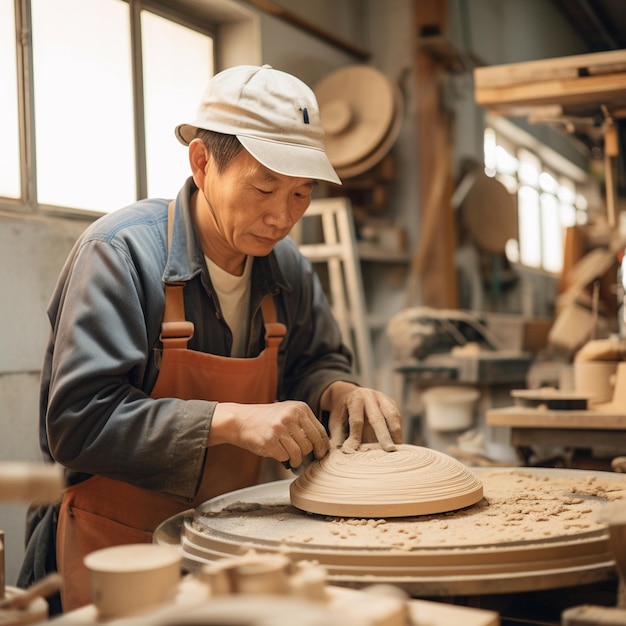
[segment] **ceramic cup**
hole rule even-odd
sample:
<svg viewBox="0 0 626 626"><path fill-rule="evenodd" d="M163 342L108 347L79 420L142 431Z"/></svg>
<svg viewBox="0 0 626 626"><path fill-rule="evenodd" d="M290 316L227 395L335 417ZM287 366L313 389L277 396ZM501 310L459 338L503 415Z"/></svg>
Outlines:
<svg viewBox="0 0 626 626"><path fill-rule="evenodd" d="M119 618L140 613L172 600L177 593L181 575L181 555L174 547L152 544L131 544L102 549L86 555L84 562L90 572L92 591L92 598L101 619Z"/></svg>

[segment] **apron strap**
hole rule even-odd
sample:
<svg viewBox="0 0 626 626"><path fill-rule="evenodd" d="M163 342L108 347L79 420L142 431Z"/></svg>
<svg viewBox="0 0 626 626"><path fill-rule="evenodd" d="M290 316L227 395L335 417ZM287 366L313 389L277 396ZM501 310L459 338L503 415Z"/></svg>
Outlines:
<svg viewBox="0 0 626 626"><path fill-rule="evenodd" d="M165 306L160 337L164 349L186 349L188 342L194 334L194 324L185 319L184 300L183 296L184 282L165 283ZM171 246L174 218L175 201L170 201L168 208L168 251Z"/></svg>
<svg viewBox="0 0 626 626"><path fill-rule="evenodd" d="M261 300L261 306L265 328L265 342L266 348L280 345L287 331L285 324L277 322L276 308L272 294L268 294Z"/></svg>

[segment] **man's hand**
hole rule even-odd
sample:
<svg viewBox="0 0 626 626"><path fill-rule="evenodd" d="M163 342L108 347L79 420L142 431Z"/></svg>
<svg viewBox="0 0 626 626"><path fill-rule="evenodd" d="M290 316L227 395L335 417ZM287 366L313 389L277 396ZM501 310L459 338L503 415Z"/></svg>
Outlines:
<svg viewBox="0 0 626 626"><path fill-rule="evenodd" d="M329 386L322 396L322 408L330 411L329 427L332 447L341 447L344 452L350 453L356 451L362 443L378 441L384 450L391 451L396 449L395 444L402 443L402 418L396 403L386 395L373 389L361 388L350 383L336 382Z"/></svg>
<svg viewBox="0 0 626 626"><path fill-rule="evenodd" d="M207 446L229 443L246 449L260 456L273 458L283 463L288 462L292 468L298 468L302 463L304 458L311 453L317 459L321 458L328 452L330 445L326 431L306 403L297 401L285 401L268 404L251 404L219 403L214 412Z"/></svg>

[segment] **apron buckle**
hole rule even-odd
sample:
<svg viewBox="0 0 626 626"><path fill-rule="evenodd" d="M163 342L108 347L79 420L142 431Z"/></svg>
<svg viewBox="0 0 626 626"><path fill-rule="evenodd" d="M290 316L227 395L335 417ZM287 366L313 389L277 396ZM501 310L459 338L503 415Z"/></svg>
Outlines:
<svg viewBox="0 0 626 626"><path fill-rule="evenodd" d="M265 326L266 331L265 336L266 341L271 338L278 338L282 339L286 335L287 329L285 324L274 322L272 323L266 323Z"/></svg>
<svg viewBox="0 0 626 626"><path fill-rule="evenodd" d="M162 322L161 329L160 340L162 341L170 339L179 339L188 341L193 337L194 331L194 323L187 321L173 321L169 322Z"/></svg>

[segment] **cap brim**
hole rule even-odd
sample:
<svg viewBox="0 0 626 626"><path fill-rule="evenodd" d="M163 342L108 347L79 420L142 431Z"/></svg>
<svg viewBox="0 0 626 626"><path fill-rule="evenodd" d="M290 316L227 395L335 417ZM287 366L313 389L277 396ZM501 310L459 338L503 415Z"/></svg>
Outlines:
<svg viewBox="0 0 626 626"><path fill-rule="evenodd" d="M343 185L340 179L325 153L322 149L310 146L305 146L259 138L255 138L243 135L237 135L238 139L247 151L264 166L277 173L289 176L319 180ZM178 140L184 145L188 145L196 137L197 127L190 124L181 124L175 128L175 134Z"/></svg>
<svg viewBox="0 0 626 626"><path fill-rule="evenodd" d="M189 124L181 124L175 128L175 137L184 145L188 145L196 137L197 127Z"/></svg>
<svg viewBox="0 0 626 626"><path fill-rule="evenodd" d="M341 185L342 183L323 150L319 148L280 142L237 134L239 140L247 151L258 161L267 168L277 173L289 176L319 180Z"/></svg>

